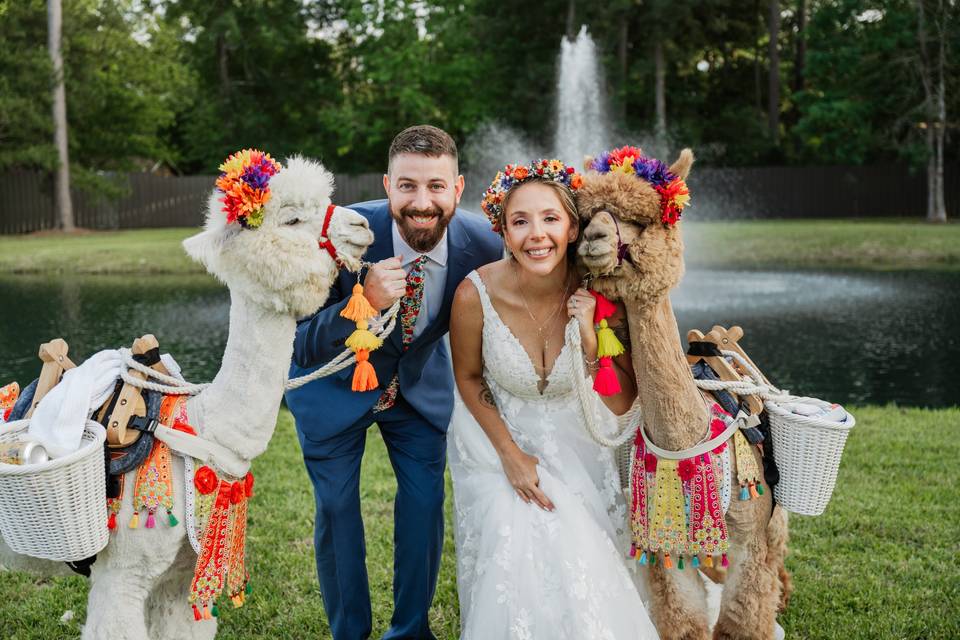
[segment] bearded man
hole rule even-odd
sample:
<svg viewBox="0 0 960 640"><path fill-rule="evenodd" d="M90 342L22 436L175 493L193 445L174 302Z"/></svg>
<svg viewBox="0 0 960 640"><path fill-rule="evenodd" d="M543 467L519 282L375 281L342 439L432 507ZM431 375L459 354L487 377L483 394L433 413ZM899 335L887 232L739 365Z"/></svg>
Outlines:
<svg viewBox="0 0 960 640"><path fill-rule="evenodd" d="M502 256L502 243L483 218L456 209L464 189L456 145L448 133L431 126L413 126L399 133L391 144L387 174L382 179L388 199L349 206L366 217L376 238L365 256L373 264L364 281L364 293L373 307L383 312L401 298L401 306L394 332L369 356L382 387L368 392L351 392L351 368L320 379L286 394L287 403L295 418L305 464L314 487L316 564L323 598L334 640L368 639L372 625L359 490L360 470L368 426L378 424L399 484L395 500L394 611L385 639L434 639L427 617L436 586L442 548L446 433L452 411L454 386L447 347L442 338L448 331L453 294L467 273ZM308 374L340 353L356 324L338 316L350 297L357 276L342 271L324 307L298 324L290 377Z"/></svg>

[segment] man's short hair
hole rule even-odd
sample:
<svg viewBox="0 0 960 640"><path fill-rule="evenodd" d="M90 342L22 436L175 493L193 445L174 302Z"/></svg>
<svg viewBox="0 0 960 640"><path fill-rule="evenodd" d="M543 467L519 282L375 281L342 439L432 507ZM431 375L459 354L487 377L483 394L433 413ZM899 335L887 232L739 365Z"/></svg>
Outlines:
<svg viewBox="0 0 960 640"><path fill-rule="evenodd" d="M451 136L441 129L430 125L415 125L401 131L392 141L388 155L388 174L393 160L397 155L405 153L421 154L430 157L440 157L446 154L452 158L458 171L458 152L456 144Z"/></svg>

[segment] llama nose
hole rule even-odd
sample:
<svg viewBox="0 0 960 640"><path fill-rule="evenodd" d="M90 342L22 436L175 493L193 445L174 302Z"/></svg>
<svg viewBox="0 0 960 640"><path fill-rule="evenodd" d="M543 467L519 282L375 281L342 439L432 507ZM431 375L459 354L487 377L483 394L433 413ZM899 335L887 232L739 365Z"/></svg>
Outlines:
<svg viewBox="0 0 960 640"><path fill-rule="evenodd" d="M606 230L599 228L589 228L589 227L585 230L584 235L585 239L589 242L597 241L606 239L608 235Z"/></svg>

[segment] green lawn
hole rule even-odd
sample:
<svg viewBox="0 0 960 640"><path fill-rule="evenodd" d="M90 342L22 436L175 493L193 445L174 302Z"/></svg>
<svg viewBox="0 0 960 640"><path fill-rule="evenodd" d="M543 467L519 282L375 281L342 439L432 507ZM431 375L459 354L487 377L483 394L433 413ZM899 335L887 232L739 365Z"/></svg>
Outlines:
<svg viewBox="0 0 960 640"><path fill-rule="evenodd" d="M780 269L933 270L960 271L960 224L933 225L914 220L849 219L845 220L770 220L719 222L694 222L685 227L686 248L685 257L689 266L759 269Z"/></svg>
<svg viewBox="0 0 960 640"><path fill-rule="evenodd" d="M960 271L960 224L932 225L913 220L836 220L704 222L686 222L684 232L687 243L686 259L690 266L735 268L908 270L913 269ZM149 229L145 230L88 233L72 236L49 234L21 236L0 236L0 273L111 273L128 274L151 273L203 273L202 268L184 255L180 242L198 229Z"/></svg>
<svg viewBox="0 0 960 640"><path fill-rule="evenodd" d="M791 553L787 561L797 587L790 608L780 619L789 638L946 640L960 637L960 513L956 501L960 477L960 409L930 410L889 407L853 408L859 421L847 444L833 501L821 518L793 517ZM223 608L220 639L330 638L315 578L312 545L313 501L289 413L283 411L269 451L254 463L258 489L251 508L249 554L254 590L243 609ZM40 579L20 573L0 576L0 618L5 637L23 640L77 637L85 611L85 581L78 578ZM374 616L374 638L386 630L392 610L392 499L396 484L377 429L371 429L363 472L362 491ZM432 627L440 639L457 638L458 614L448 488L446 545L432 617ZM76 612L71 622L59 622L66 609Z"/></svg>

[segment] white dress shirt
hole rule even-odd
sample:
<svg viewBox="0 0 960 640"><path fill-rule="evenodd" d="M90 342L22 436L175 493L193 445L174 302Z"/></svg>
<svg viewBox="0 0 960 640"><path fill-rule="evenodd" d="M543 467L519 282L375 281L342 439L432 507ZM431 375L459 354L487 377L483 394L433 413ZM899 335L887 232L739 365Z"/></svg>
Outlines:
<svg viewBox="0 0 960 640"><path fill-rule="evenodd" d="M446 281L448 251L446 230L434 249L424 254L420 253L411 248L403 238L395 220L391 224L394 255L399 256L404 270L409 274L413 264L420 255L426 255L428 259L424 265L424 287L421 307L414 330L414 339L420 336L429 324L437 319L442 304Z"/></svg>

